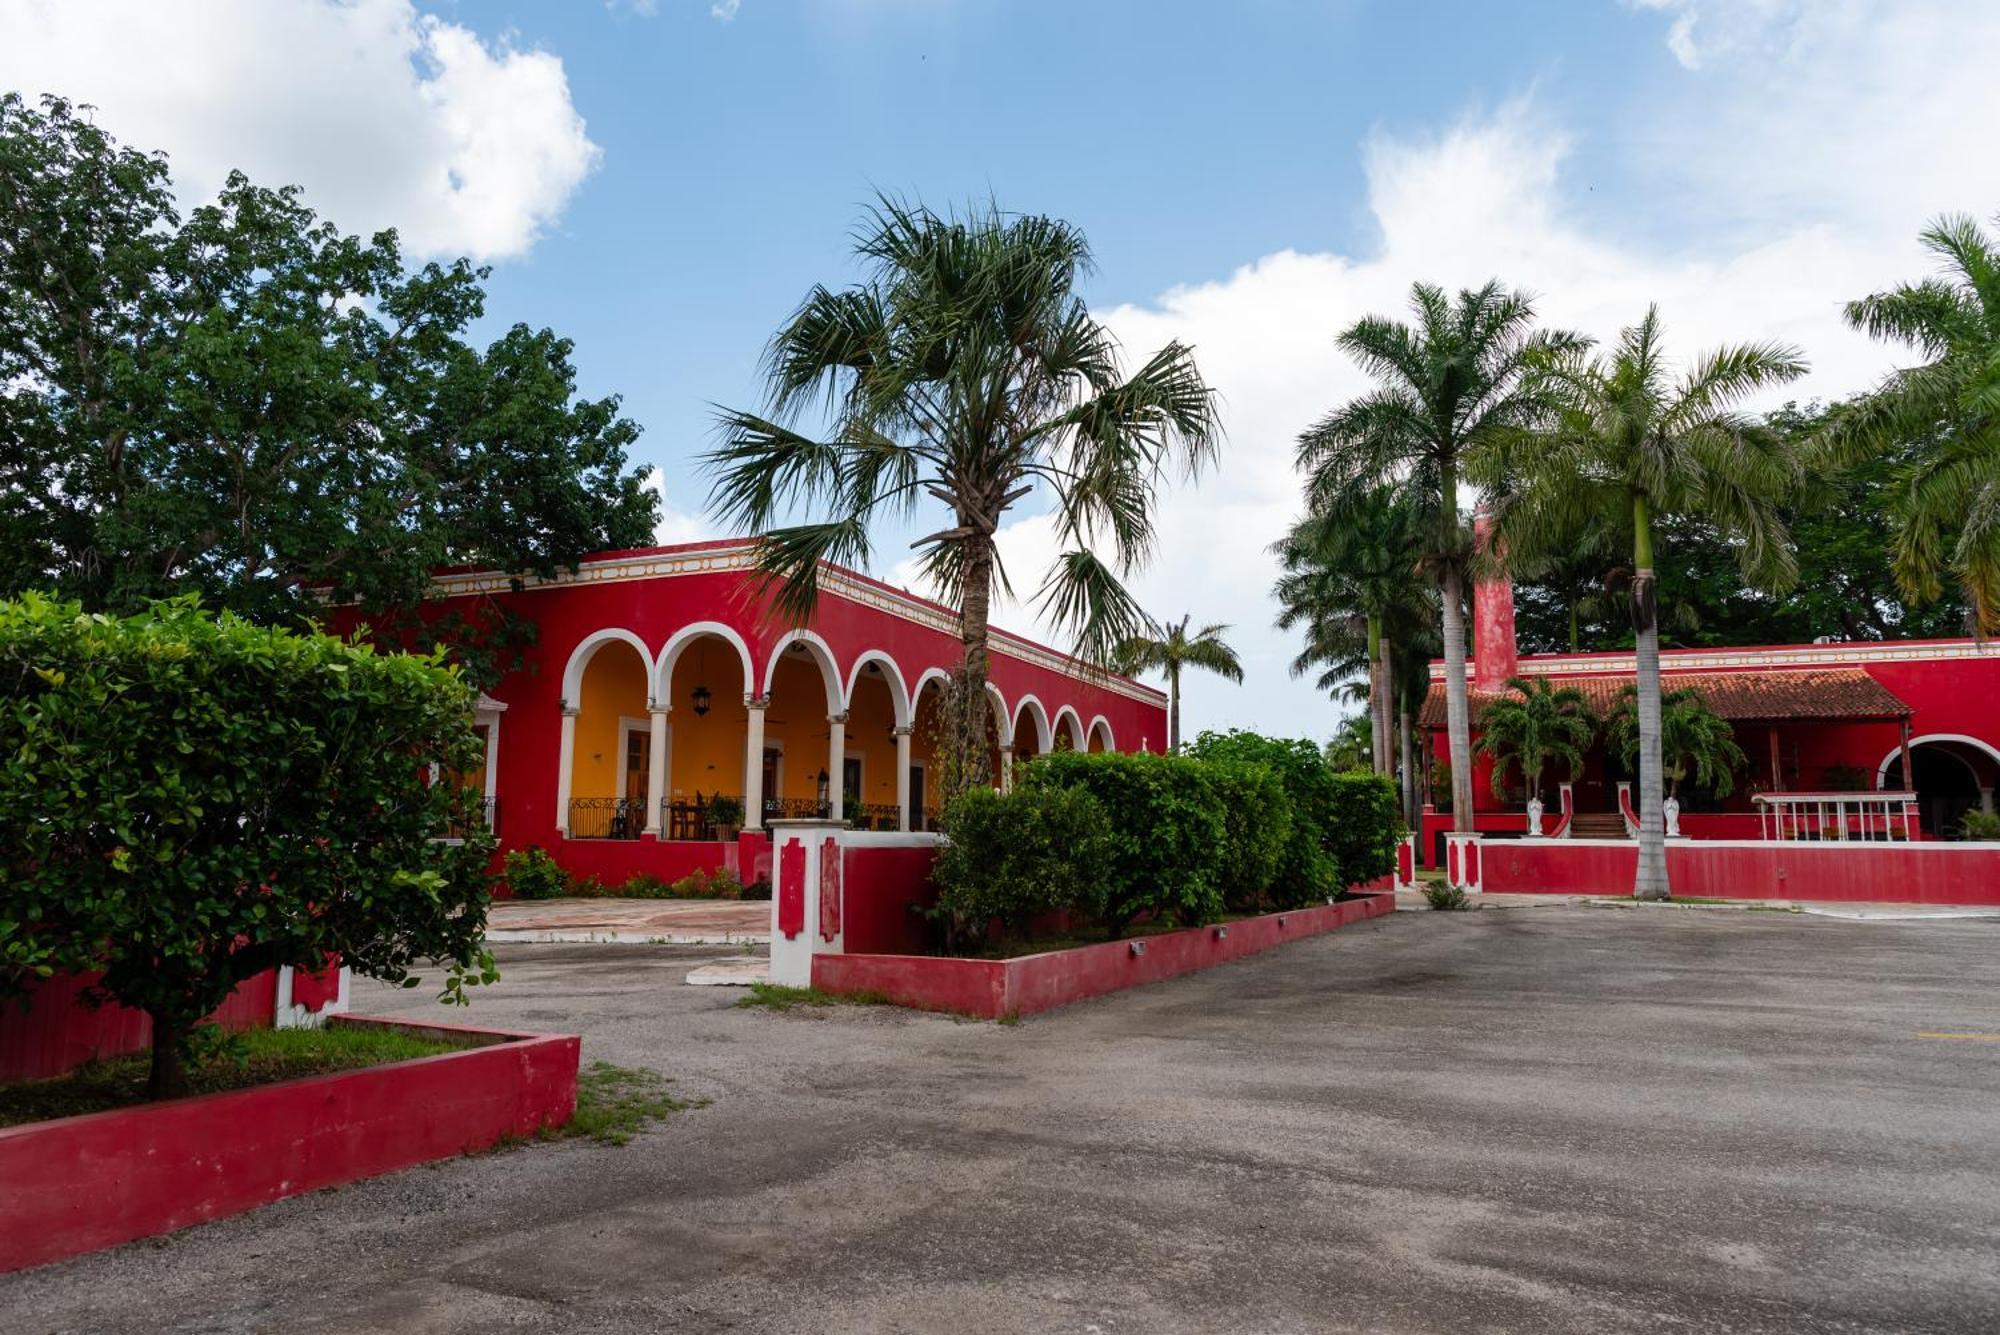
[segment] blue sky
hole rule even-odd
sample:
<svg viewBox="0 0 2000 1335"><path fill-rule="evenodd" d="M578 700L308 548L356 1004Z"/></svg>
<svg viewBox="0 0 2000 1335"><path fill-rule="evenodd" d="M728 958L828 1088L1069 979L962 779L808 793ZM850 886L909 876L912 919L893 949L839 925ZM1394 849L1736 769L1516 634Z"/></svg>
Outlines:
<svg viewBox="0 0 2000 1335"><path fill-rule="evenodd" d="M709 442L710 402L754 406L763 343L812 283L850 281L849 236L876 188L944 205L992 196L1008 209L1056 213L1086 230L1100 263L1086 294L1136 357L1181 337L1220 392L1228 442L1219 471L1162 499L1160 554L1133 586L1155 614L1234 622L1247 683L1191 682L1187 722L1325 736L1340 711L1284 670L1294 646L1270 627L1268 544L1297 510L1290 443L1312 419L1366 384L1333 349L1333 334L1364 313L1398 310L1413 279L1472 285L1494 275L1538 293L1544 318L1605 339L1659 301L1674 346L1692 354L1727 339L1797 342L1815 367L1799 397L1858 392L1895 361L1841 324L1843 301L1924 272L1914 234L1937 213L2000 211L2000 158L1985 140L2000 114L2000 7L1987 0L1567 0L1563 3L1160 3L946 0L0 0L0 85L90 100L119 138L172 153L183 194L201 199L235 166L266 183L297 182L320 211L354 232L395 225L414 256L475 255L494 266L488 324L547 324L574 339L584 391L619 394L645 431L637 457L660 469L667 540L710 534L695 458ZM1033 499L1001 536L1019 587L1032 587L1053 545ZM875 573L906 581L901 534L885 533ZM1033 632L1033 609L1010 607L1004 623Z"/></svg>

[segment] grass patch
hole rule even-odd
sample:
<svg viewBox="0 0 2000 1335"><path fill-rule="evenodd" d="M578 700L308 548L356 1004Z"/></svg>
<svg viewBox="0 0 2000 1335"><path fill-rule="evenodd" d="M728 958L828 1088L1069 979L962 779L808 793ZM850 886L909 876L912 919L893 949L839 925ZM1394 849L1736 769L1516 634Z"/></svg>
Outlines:
<svg viewBox="0 0 2000 1335"><path fill-rule="evenodd" d="M332 1026L319 1029L254 1030L207 1040L187 1066L190 1094L216 1093L460 1050L465 1044L417 1036L401 1030L358 1026ZM146 1103L150 1056L143 1052L86 1065L60 1077L0 1085L0 1127L106 1111Z"/></svg>
<svg viewBox="0 0 2000 1335"><path fill-rule="evenodd" d="M844 1005L867 1005L890 1004L887 995L874 992L863 992L852 994L835 994L813 987L795 987L762 982L754 982L749 985L749 994L734 1003L736 1008L760 1008L783 1012L801 1008L823 1008Z"/></svg>
<svg viewBox="0 0 2000 1335"><path fill-rule="evenodd" d="M625 1145L634 1136L676 1112L707 1106L708 1099L679 1099L667 1087L672 1081L650 1070L623 1067L596 1060L578 1072L576 1113L567 1125L544 1133L544 1139L588 1138L605 1145Z"/></svg>
<svg viewBox="0 0 2000 1335"><path fill-rule="evenodd" d="M1737 902L1726 898L1674 895L1664 902L1674 904L1707 905L1728 905Z"/></svg>

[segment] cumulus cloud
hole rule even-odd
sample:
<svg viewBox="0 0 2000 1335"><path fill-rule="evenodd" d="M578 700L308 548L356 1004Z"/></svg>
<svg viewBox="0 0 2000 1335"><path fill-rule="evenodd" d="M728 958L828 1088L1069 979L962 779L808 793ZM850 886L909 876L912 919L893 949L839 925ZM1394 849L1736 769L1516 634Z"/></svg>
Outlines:
<svg viewBox="0 0 2000 1335"><path fill-rule="evenodd" d="M669 493L664 471L654 467L646 477L644 485L658 497L660 517L656 525L655 542L663 546L700 541L722 536L721 530L714 525L700 508L689 509L677 504Z"/></svg>
<svg viewBox="0 0 2000 1335"><path fill-rule="evenodd" d="M719 0L711 6L710 12L712 17L723 22L729 22L735 18L740 8L741 0Z"/></svg>
<svg viewBox="0 0 2000 1335"><path fill-rule="evenodd" d="M264 185L302 185L308 204L346 230L364 234L393 225L412 255L517 256L553 225L600 155L573 104L562 62L547 52L483 38L466 27L417 10L409 0L113 0L87 5L61 0L0 0L0 86L95 104L100 124L131 146L169 152L181 198L191 204L211 198L232 168Z"/></svg>
<svg viewBox="0 0 2000 1335"><path fill-rule="evenodd" d="M1265 550L1300 508L1291 454L1298 432L1368 383L1334 347L1335 333L1365 313L1404 314L1412 280L1467 287L1494 277L1538 294L1543 320L1606 340L1658 302L1674 349L1690 355L1721 343L1766 338L1800 345L1813 363L1810 378L1770 399L1844 396L1872 385L1896 355L1844 327L1843 302L1927 271L1914 234L1941 210L1990 213L2000 201L2000 158L1965 153L1962 127L2000 118L2000 14L1967 4L1753 4L1763 21L1711 25L1711 5L1663 0L1696 55L1680 86L1631 113L1646 130L1613 146L1630 150L1642 188L1582 211L1566 171L1589 128L1555 123L1526 98L1419 137L1375 136L1360 146L1379 246L1364 253L1287 250L1253 259L1225 277L1175 288L1152 300L1101 312L1134 358L1175 337L1190 342L1221 399L1229 436L1221 468L1195 486L1170 489L1158 514L1163 549L1133 584L1155 615L1232 621L1248 678L1241 688L1198 675L1185 680L1189 728L1233 724L1324 736L1338 711L1285 669L1297 644L1271 628L1273 564ZM1046 516L1026 516L999 538L1019 594L1033 589L1056 546ZM1000 623L1044 634L1030 606L996 607Z"/></svg>

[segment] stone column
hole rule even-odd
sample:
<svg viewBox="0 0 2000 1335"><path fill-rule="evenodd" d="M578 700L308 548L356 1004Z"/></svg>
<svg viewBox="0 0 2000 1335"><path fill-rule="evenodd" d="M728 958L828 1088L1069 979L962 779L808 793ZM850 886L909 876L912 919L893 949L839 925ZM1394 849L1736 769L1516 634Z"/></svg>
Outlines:
<svg viewBox="0 0 2000 1335"><path fill-rule="evenodd" d="M748 716L744 786L744 830L759 830L763 829L763 758L765 727L765 711L768 704L768 697L745 694L745 700Z"/></svg>
<svg viewBox="0 0 2000 1335"><path fill-rule="evenodd" d="M896 748L896 798L899 811L899 831L908 832L912 829L912 794L910 784L911 752L911 739L913 730L912 726L900 726L893 729Z"/></svg>
<svg viewBox="0 0 2000 1335"><path fill-rule="evenodd" d="M571 798L576 722L579 710L565 702L562 706L562 715L557 783L556 824L558 831L566 836L568 831L567 816Z"/></svg>
<svg viewBox="0 0 2000 1335"><path fill-rule="evenodd" d="M846 712L828 715L829 730L828 747L828 806L827 819L844 820L844 796L845 724L849 716Z"/></svg>
<svg viewBox="0 0 2000 1335"><path fill-rule="evenodd" d="M650 725L649 774L645 831L657 840L668 837L669 832L663 819L663 809L668 788L668 769L670 764L669 727L670 705L649 701Z"/></svg>

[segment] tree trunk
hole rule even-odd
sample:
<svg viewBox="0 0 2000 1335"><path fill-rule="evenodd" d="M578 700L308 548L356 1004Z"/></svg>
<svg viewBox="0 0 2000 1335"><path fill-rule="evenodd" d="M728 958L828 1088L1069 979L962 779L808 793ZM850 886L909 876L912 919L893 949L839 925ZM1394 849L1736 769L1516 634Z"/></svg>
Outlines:
<svg viewBox="0 0 2000 1335"><path fill-rule="evenodd" d="M188 1027L158 1013L150 1013L152 1021L152 1044L148 1096L153 1099L177 1098L188 1093L187 1078L182 1056Z"/></svg>
<svg viewBox="0 0 2000 1335"><path fill-rule="evenodd" d="M1473 831L1472 770L1462 578L1455 564L1448 564L1442 579L1442 632L1446 674L1448 750L1451 778L1453 830L1459 834Z"/></svg>
<svg viewBox="0 0 2000 1335"><path fill-rule="evenodd" d="M1370 728L1381 738L1378 747L1381 760L1378 773L1391 776L1395 775L1394 704L1394 667L1392 646L1388 635L1382 635L1379 653L1381 688L1377 705L1378 713Z"/></svg>
<svg viewBox="0 0 2000 1335"><path fill-rule="evenodd" d="M1402 799L1406 824L1414 831L1419 827L1419 806L1420 793L1413 755L1411 717L1407 699L1402 699L1399 714L1399 737L1401 756Z"/></svg>
<svg viewBox="0 0 2000 1335"><path fill-rule="evenodd" d="M1368 659L1369 682L1368 715L1371 727L1371 768L1376 775L1386 772L1387 730L1384 726L1383 695L1385 686L1381 650L1382 639L1379 618L1370 614L1366 619L1366 648Z"/></svg>
<svg viewBox="0 0 2000 1335"><path fill-rule="evenodd" d="M1167 672L1169 687L1169 753L1178 754L1180 750L1180 705L1179 692L1180 670L1179 665L1170 665Z"/></svg>
<svg viewBox="0 0 2000 1335"><path fill-rule="evenodd" d="M962 663L952 690L949 744L953 754L949 757L941 796L946 800L976 788L993 786L988 743L988 721L991 709L986 690L989 671L989 616L993 561L991 541L982 534L966 538L961 615Z"/></svg>
<svg viewBox="0 0 2000 1335"><path fill-rule="evenodd" d="M1632 604L1636 644L1640 822L1637 865L1633 895L1639 899L1657 900L1669 898L1670 888L1666 859L1661 742L1662 704L1652 545L1648 505L1643 497L1634 497L1635 553Z"/></svg>

